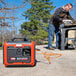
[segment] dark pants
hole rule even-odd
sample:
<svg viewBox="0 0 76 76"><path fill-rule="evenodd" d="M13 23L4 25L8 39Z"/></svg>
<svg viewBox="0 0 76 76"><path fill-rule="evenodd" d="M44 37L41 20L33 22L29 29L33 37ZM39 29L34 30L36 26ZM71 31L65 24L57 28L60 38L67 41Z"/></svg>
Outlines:
<svg viewBox="0 0 76 76"><path fill-rule="evenodd" d="M54 33L55 31L56 39L56 47L60 47L61 45L61 36L60 27L54 28L56 27L52 24L49 24L49 28L48 37L48 46L49 48L52 47L52 42ZM63 25L62 24L62 26L63 26Z"/></svg>

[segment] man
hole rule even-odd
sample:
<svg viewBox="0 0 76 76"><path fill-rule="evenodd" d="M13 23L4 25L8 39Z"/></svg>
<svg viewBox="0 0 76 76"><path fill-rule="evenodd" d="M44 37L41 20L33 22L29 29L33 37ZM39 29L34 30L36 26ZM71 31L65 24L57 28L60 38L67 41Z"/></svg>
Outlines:
<svg viewBox="0 0 76 76"><path fill-rule="evenodd" d="M68 4L55 10L54 14L53 15L50 20L49 27L48 41L48 49L54 50L53 46L52 45L52 41L54 33L55 31L56 37L56 48L60 48L60 38L61 40L60 35L61 37L60 29L60 25L64 23L63 22L66 20L64 19L69 19L73 21L74 19L70 16L69 11L73 6L71 3Z"/></svg>

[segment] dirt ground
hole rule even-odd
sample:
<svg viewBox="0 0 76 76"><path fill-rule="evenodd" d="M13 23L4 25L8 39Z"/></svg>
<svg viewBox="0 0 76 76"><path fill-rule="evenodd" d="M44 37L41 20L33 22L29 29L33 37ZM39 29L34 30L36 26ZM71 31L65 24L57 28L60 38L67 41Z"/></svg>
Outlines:
<svg viewBox="0 0 76 76"><path fill-rule="evenodd" d="M45 47L47 47L47 45L40 45L35 47L42 50L42 51L46 51L56 53L62 53L62 56L55 59L51 59L51 64L48 64L48 61L44 58L42 54L37 54L41 52L40 51L36 52L36 59L37 61L36 66L32 67L10 67L8 68L3 65L3 52L4 51L0 50L0 76L76 76L76 50L65 50L61 51L57 49L53 50L49 50Z"/></svg>

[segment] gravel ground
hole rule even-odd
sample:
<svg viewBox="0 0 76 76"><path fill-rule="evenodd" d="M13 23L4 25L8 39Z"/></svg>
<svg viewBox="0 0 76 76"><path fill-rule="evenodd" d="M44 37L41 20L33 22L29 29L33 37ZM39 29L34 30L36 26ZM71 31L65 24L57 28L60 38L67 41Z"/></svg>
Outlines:
<svg viewBox="0 0 76 76"><path fill-rule="evenodd" d="M37 61L36 66L32 67L10 67L8 68L3 65L3 53L1 49L0 52L0 76L76 76L76 50L65 50L61 51L57 49L53 50L49 50L45 47L47 47L47 45L38 45L40 46L36 46L36 48L41 49L43 51L45 51L57 53L62 53L62 56L58 58L54 59L51 59L51 64L48 64L48 61L44 58L42 54L37 54L41 52L40 51L36 52L36 59Z"/></svg>

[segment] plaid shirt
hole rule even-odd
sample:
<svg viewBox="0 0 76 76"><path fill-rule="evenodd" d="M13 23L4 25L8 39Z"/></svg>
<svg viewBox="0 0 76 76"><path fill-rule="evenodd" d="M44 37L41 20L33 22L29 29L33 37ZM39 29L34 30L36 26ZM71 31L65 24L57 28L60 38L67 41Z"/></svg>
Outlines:
<svg viewBox="0 0 76 76"><path fill-rule="evenodd" d="M70 13L66 11L61 7L59 8L57 8L54 13L50 20L50 22L52 25L53 23L55 27L57 27L64 22L62 22L63 19L67 19L74 20L70 15Z"/></svg>

